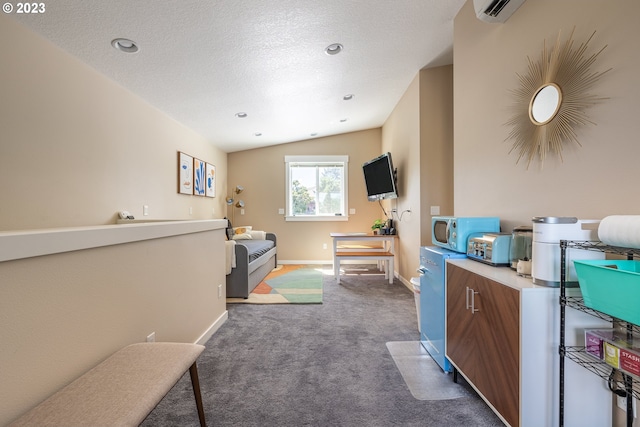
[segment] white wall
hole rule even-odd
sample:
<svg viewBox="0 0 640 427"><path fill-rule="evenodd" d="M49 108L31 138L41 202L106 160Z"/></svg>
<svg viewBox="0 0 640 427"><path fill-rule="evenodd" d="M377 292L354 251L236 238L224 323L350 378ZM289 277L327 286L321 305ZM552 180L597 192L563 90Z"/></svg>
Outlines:
<svg viewBox="0 0 640 427"><path fill-rule="evenodd" d="M640 205L635 197L637 186L633 179L640 153L640 146L637 142L640 126L636 113L640 99L640 57L638 53L640 3L635 0L621 0L613 2L574 0L529 0L504 24L487 24L475 18L472 0L468 0L454 21L454 207L455 215L499 215L505 232L517 225L529 224L532 216L573 216L598 219L611 214L638 214ZM608 44L591 68L594 72L614 68L593 87L592 93L609 98L604 102L587 110L589 117L597 124L577 127L577 131L582 147L567 144L563 151L564 162L553 156L548 157L542 169L536 162L527 171L526 163L516 165L516 154L509 154L511 143L505 142L510 128L504 125L512 113L510 90L517 89L519 84L516 73L525 74L527 70L527 57L538 60L545 40L547 44L554 43L559 31L566 37L575 26L575 44L581 44L595 30L588 54L594 53Z"/></svg>

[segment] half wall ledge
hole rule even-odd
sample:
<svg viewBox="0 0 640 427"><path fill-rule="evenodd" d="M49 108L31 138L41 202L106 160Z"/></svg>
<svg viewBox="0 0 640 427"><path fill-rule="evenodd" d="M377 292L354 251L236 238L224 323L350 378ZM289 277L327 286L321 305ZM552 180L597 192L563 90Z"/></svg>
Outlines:
<svg viewBox="0 0 640 427"><path fill-rule="evenodd" d="M214 219L210 220L172 220L96 226L43 229L9 232L0 232L0 262L101 247L201 232L227 228L227 221L222 219Z"/></svg>

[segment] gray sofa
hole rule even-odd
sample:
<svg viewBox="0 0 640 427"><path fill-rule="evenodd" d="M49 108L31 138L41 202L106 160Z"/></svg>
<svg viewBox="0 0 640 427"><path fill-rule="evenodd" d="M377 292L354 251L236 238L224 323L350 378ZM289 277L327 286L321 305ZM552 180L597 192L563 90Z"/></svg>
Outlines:
<svg viewBox="0 0 640 427"><path fill-rule="evenodd" d="M236 240L234 245L235 255L235 267L231 269L231 273L226 276L226 296L230 298L247 298L251 292L267 275L272 270L277 266L277 256L276 236L272 233L266 233L266 239Z"/></svg>

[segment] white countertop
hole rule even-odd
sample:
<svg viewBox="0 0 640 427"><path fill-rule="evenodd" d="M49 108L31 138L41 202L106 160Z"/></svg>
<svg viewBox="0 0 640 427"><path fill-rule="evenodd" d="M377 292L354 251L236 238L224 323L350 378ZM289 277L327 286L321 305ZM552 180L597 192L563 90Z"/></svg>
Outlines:
<svg viewBox="0 0 640 427"><path fill-rule="evenodd" d="M558 288L536 285L532 282L532 278L526 278L518 275L514 270L509 267L499 267L493 266L469 259L449 259L447 262L478 274L509 287L519 290L557 290Z"/></svg>

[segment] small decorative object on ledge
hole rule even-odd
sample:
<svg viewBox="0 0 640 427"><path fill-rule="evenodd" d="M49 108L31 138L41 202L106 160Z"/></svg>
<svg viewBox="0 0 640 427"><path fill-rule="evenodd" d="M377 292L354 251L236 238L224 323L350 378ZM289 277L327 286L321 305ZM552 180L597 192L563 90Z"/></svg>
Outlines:
<svg viewBox="0 0 640 427"><path fill-rule="evenodd" d="M507 139L514 139L510 153L515 150L518 154L517 164L524 157L527 161L527 169L537 155L542 168L548 151L552 151L562 159L562 145L566 142L574 142L580 147L574 127L594 122L588 119L585 109L605 99L591 94L588 92L601 76L611 69L601 72L591 72L590 67L605 47L596 53L585 58L585 52L596 31L583 43L576 48L573 41L574 28L567 41L562 44L560 31L554 47L549 52L545 41L540 59L536 62L528 58L528 74L518 76L521 86L512 92L516 101L514 105L515 113L506 124L513 127Z"/></svg>

